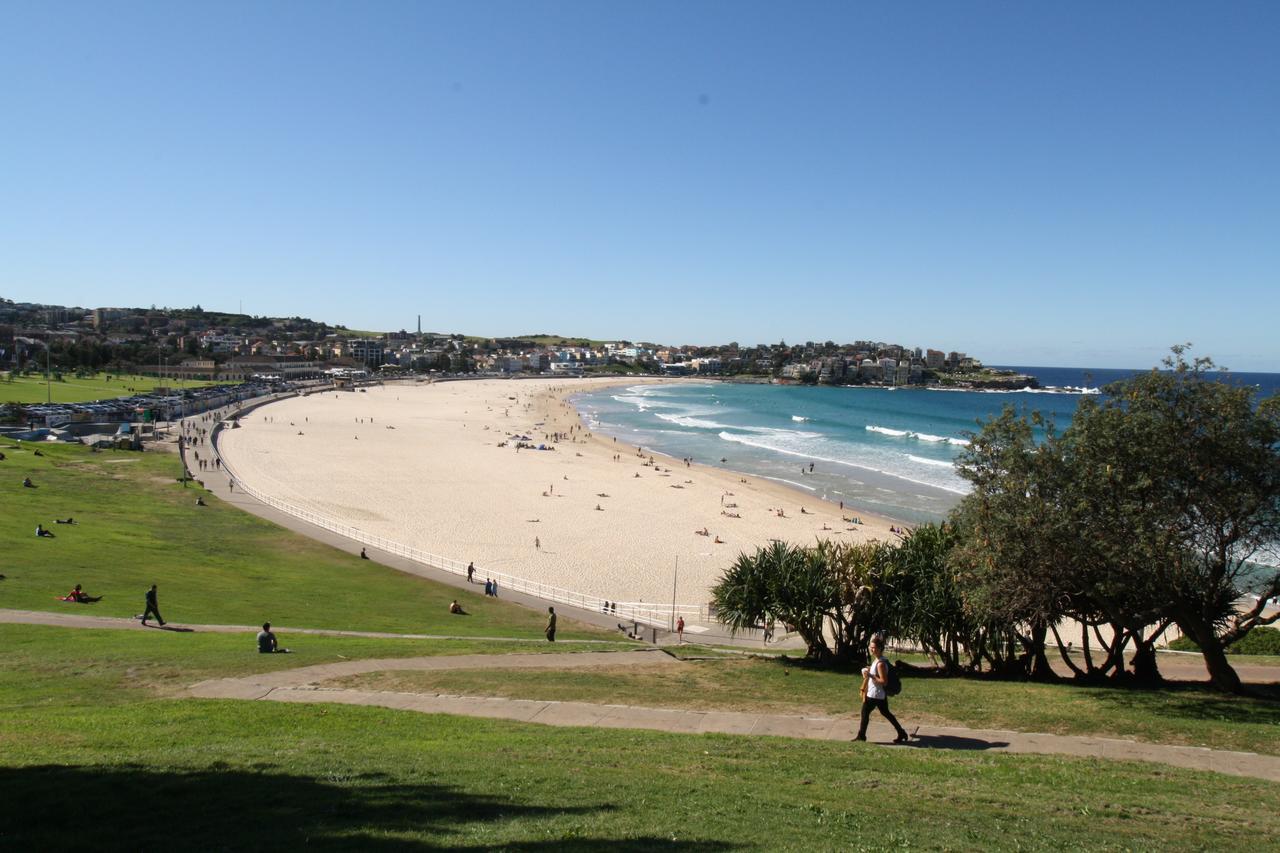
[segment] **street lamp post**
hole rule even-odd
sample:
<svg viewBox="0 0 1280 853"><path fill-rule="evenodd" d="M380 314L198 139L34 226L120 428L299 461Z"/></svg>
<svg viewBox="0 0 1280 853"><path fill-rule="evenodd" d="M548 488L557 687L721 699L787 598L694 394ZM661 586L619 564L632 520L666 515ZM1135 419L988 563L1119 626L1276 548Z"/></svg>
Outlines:
<svg viewBox="0 0 1280 853"><path fill-rule="evenodd" d="M670 630L674 631L675 629L677 591L678 571L678 554L675 558L675 565L673 575L673 590L672 605L670 625Z"/></svg>

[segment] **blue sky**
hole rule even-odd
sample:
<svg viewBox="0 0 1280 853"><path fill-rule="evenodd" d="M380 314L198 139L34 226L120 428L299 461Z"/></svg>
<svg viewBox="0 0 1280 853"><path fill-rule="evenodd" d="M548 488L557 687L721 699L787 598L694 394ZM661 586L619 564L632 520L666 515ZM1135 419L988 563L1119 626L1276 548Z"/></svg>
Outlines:
<svg viewBox="0 0 1280 853"><path fill-rule="evenodd" d="M549 332L681 343L877 339L968 351L995 363L1139 367L1153 364L1172 342L1189 341L1236 370L1280 370L1280 3L545 3L527 2L5 3L0 40L0 296L23 300L99 305L183 305L307 317L380 330L413 326L488 335Z"/></svg>

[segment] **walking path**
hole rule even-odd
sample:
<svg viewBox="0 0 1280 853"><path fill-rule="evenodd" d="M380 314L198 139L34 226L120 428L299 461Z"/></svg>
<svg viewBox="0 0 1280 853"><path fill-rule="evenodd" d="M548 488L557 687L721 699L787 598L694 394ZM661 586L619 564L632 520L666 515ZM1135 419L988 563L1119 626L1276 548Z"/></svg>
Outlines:
<svg viewBox="0 0 1280 853"><path fill-rule="evenodd" d="M561 669L597 666L688 666L662 652L653 651L523 655L482 655L350 661L199 683L188 689L191 696L204 698L363 705L410 711L502 719L557 726L642 729L683 734L715 733L839 741L853 740L855 717L818 717L722 711L706 711L622 705L393 692L322 687L321 682L362 673L393 670L506 669ZM1117 739L921 725L910 747L1060 755L1149 762L1280 782L1280 757L1194 747L1150 744ZM868 734L873 741L890 741L894 733L884 721L875 720Z"/></svg>
<svg viewBox="0 0 1280 853"><path fill-rule="evenodd" d="M394 709L513 720L551 725L642 729L687 734L714 733L775 736L836 741L851 741L856 720L853 716L820 717L723 711L705 711L637 706L323 688L322 682L363 673L400 670L433 671L463 669L573 669L600 666L648 666L681 667L690 665L656 649L638 651L446 656L354 660L202 682L189 687L189 696L207 698L369 705ZM1150 744L1118 739L922 725L910 746L1015 753L1038 753L1162 763L1192 769L1280 781L1280 757L1194 747ZM0 609L0 623L134 630L162 630L142 627L136 619ZM307 629L278 629L292 634L409 639L494 641L546 645L545 640L502 637L480 637ZM257 626L198 625L178 629L218 633L253 633ZM869 730L870 739L889 741L895 733L877 717Z"/></svg>
<svg viewBox="0 0 1280 853"><path fill-rule="evenodd" d="M171 630L184 632L255 634L260 630L260 626L211 625L180 625L170 622L163 628L153 623L143 627L137 618L109 617L64 613L0 609L0 623L44 625L66 627L135 630ZM490 636L415 634L287 627L276 625L273 630L281 634L295 634L367 638L434 640L452 640L527 643L545 646L548 642L543 638L521 638ZM612 645L626 640L573 639L567 638L563 642L572 643Z"/></svg>

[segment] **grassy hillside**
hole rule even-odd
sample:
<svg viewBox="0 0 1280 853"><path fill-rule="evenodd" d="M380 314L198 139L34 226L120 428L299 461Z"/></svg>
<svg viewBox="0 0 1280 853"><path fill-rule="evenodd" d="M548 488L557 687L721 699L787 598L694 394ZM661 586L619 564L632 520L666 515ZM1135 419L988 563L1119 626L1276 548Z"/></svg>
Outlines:
<svg viewBox="0 0 1280 853"><path fill-rule="evenodd" d="M181 486L179 458L162 452L91 452L79 445L38 444L43 457L34 456L35 444L4 441L0 448L8 458L0 464L0 536L6 544L0 586L0 607L123 616L141 613L145 589L156 582L163 617L175 622L253 625L266 620L296 627L488 636L541 637L544 615L476 593L468 593L395 571L288 531L229 506L196 485ZM73 605L56 600L77 583L105 600L93 605ZM562 625L564 638L611 636L567 621ZM472 616L450 616L446 606L457 596ZM56 538L42 539L33 535L37 522L54 531ZM74 517L75 525L55 525L54 520ZM203 495L208 506L196 507L196 495ZM30 477L36 488L23 488L23 477Z"/></svg>
<svg viewBox="0 0 1280 853"><path fill-rule="evenodd" d="M1203 685L1172 683L1160 689L1136 690L1122 687L1032 683L956 678L907 678L901 695L893 701L896 714L907 724L954 725L977 728L1130 738L1151 743L1188 745L1280 755L1280 702L1263 698L1226 696ZM821 716L850 715L856 706L859 681L853 674L784 659L765 660L737 658L697 661L680 668L642 669L614 668L595 670L589 680L575 673L479 670L371 673L342 679L337 685L366 689L624 704L639 695L652 705L708 710L733 710Z"/></svg>
<svg viewBox="0 0 1280 853"><path fill-rule="evenodd" d="M465 653L546 652L553 647L510 640L541 636L542 614L471 595L463 603L476 615L450 618L444 608L454 591L300 537L207 497L208 507L195 507L196 488L179 484L177 458L159 453L92 453L78 446L0 444L0 541L4 541L0 607L124 616L139 611L146 585L158 582L162 612L174 622L286 625L507 638L424 641L281 634L295 655L257 655L250 635L0 625L0 849L147 849L163 844L201 849L516 850L529 851L648 850L1023 849L1240 849L1280 834L1280 787L1262 781L1110 761L746 737L673 735L642 731L560 728L353 706L183 699L186 686L201 680L348 659ZM795 712L846 708L848 675L785 669L783 662L732 661L671 683L628 672L450 674L452 680L411 685L532 696L553 694L633 704L760 703ZM928 702L997 723L1009 703L1027 708L1062 701L1034 685L965 685L963 690ZM616 636L565 623L556 652L610 647L571 640ZM106 599L97 605L67 605L54 599L77 581ZM926 714L928 685L909 681L899 711ZM58 535L45 541L31 534L38 521ZM1232 711L1206 705L1205 714L1229 716ZM1065 709L1097 714L1097 704ZM52 525L70 514L77 525Z"/></svg>
<svg viewBox="0 0 1280 853"><path fill-rule="evenodd" d="M0 846L13 850L150 848L158 843L202 849L523 850L822 850L911 848L946 849L1240 849L1280 833L1280 787L1266 782L1126 763L746 737L669 735L636 731L562 728L356 707L168 698L182 682L234 670L295 663L230 647L231 637L0 626L0 775ZM334 640L355 654L384 653L387 641Z"/></svg>
<svg viewBox="0 0 1280 853"><path fill-rule="evenodd" d="M224 382L215 383L193 380L165 379L163 384L158 378L138 375L111 375L100 373L91 378L78 378L71 374L63 374L64 381L53 381L47 385L44 377L8 375L0 376L0 403L47 403L51 391L52 403L84 402L147 393L160 386L177 389L201 387L212 384L229 384Z"/></svg>

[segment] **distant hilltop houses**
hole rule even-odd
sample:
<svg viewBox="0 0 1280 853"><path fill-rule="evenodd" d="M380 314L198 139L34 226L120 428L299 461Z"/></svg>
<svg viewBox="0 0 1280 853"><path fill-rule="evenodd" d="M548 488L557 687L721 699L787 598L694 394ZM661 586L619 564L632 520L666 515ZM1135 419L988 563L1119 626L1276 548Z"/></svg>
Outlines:
<svg viewBox="0 0 1280 853"><path fill-rule="evenodd" d="M664 345L626 341L599 341L546 334L491 338L420 331L410 332L369 333L307 319L258 317L192 308L82 308L0 300L0 371L115 370L206 381L281 380L419 373L513 376L528 374L575 376L603 373L715 377L745 381L843 385L987 387L1034 387L1032 377L989 369L968 354L879 342L778 344Z"/></svg>

